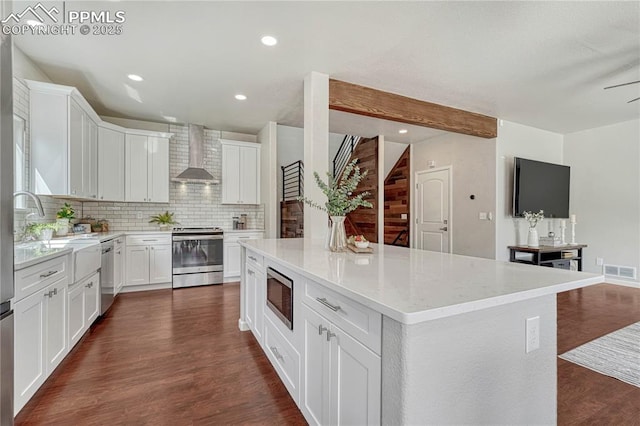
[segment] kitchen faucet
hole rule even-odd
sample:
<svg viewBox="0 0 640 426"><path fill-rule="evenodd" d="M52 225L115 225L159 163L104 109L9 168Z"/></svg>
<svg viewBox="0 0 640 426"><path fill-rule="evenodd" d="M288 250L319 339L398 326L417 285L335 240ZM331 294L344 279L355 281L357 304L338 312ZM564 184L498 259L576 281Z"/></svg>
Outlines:
<svg viewBox="0 0 640 426"><path fill-rule="evenodd" d="M15 197L20 195L24 195L29 196L33 200L36 205L37 210L40 217L45 217L44 209L43 209L41 201L38 196L31 192L27 191L16 191L13 195L15 199Z"/></svg>

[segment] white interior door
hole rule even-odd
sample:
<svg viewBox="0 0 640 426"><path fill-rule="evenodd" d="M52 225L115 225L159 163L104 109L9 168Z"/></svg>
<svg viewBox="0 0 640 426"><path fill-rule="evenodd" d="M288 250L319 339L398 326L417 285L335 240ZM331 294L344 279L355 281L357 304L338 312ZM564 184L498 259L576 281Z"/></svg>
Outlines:
<svg viewBox="0 0 640 426"><path fill-rule="evenodd" d="M451 249L450 238L451 232L450 225L450 168L440 168L416 173L416 242L415 247L421 249L449 253Z"/></svg>

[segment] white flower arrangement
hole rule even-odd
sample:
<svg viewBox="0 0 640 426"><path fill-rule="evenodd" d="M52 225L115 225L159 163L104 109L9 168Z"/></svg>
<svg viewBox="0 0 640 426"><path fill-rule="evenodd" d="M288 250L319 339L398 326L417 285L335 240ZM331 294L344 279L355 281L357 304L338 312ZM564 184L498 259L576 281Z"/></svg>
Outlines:
<svg viewBox="0 0 640 426"><path fill-rule="evenodd" d="M529 211L525 211L523 212L523 216L529 223L530 228L535 228L539 222L543 221L544 217L544 212L545 211L541 210L539 212L535 213Z"/></svg>

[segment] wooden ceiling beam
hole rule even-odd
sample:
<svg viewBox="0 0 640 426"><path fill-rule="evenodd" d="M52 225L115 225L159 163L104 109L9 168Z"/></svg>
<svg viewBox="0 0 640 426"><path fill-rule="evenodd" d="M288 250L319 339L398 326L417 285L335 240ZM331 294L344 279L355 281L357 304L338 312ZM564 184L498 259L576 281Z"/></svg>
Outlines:
<svg viewBox="0 0 640 426"><path fill-rule="evenodd" d="M329 79L329 109L409 124L438 129L446 131L487 138L497 138L497 118L415 99L367 87L332 79Z"/></svg>

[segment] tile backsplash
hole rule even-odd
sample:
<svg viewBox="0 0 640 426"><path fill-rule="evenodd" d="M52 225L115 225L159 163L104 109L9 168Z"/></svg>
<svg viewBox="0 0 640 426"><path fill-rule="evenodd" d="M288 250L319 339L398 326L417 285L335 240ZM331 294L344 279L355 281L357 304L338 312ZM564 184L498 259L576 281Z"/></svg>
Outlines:
<svg viewBox="0 0 640 426"><path fill-rule="evenodd" d="M87 217L109 220L111 230L119 231L140 230L158 230L158 225L148 223L151 216L168 210L175 213L175 219L183 226L220 226L226 229L232 229L232 216L247 215L247 228L263 229L264 225L264 205L221 205L221 185L186 184L170 182L170 203L85 202L40 196L47 216L43 219L31 214L34 220L49 222L55 220L55 212L67 201L76 209L76 218ZM189 151L188 144L188 127L181 125L169 125L169 132L174 134L169 143L170 178L175 176L187 168ZM221 156L220 131L205 129L204 136L206 158L204 166L215 178L220 179L221 169ZM29 122L28 88L18 79L14 79L15 112ZM35 211L33 202L28 200L26 209L15 210L14 226L18 231L24 226L26 215ZM26 139L26 149L30 148L28 129Z"/></svg>

